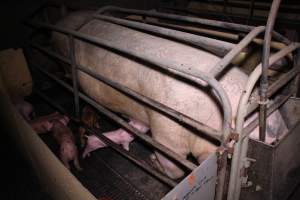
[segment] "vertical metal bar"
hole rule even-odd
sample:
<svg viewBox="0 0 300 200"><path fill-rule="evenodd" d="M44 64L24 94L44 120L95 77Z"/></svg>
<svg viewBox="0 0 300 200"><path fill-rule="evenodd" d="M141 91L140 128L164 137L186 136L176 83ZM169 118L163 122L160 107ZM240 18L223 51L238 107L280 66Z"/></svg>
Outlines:
<svg viewBox="0 0 300 200"><path fill-rule="evenodd" d="M223 13L225 17L227 14L227 8L228 0L224 0L223 3Z"/></svg>
<svg viewBox="0 0 300 200"><path fill-rule="evenodd" d="M65 4L64 3L60 5L60 11L61 17L65 17L67 14L67 8Z"/></svg>
<svg viewBox="0 0 300 200"><path fill-rule="evenodd" d="M300 75L299 73L294 80L293 85L294 83L293 90L293 96L296 97L299 95L299 83L300 85L299 81ZM297 50L294 56L294 66L298 71L300 67L300 50Z"/></svg>
<svg viewBox="0 0 300 200"><path fill-rule="evenodd" d="M49 19L47 7L44 7L43 10L43 16L45 23L49 23L51 21Z"/></svg>
<svg viewBox="0 0 300 200"><path fill-rule="evenodd" d="M262 74L260 84L260 103L259 118L260 122L259 131L259 138L261 141L265 141L266 123L267 98L268 82L268 72L269 64L270 46L272 35L274 25L278 11L281 1L282 0L274 0L272 4L270 12L267 23L264 39L263 53L262 68Z"/></svg>
<svg viewBox="0 0 300 200"><path fill-rule="evenodd" d="M252 19L254 11L254 6L255 0L251 0L250 8L249 15L247 20L247 24L249 24L249 23Z"/></svg>
<svg viewBox="0 0 300 200"><path fill-rule="evenodd" d="M68 36L69 40L69 54L71 63L72 71L72 79L74 94L75 113L76 118L78 119L80 118L79 107L79 103L78 86L78 76L76 64L75 52L74 39L73 35L69 34Z"/></svg>
<svg viewBox="0 0 300 200"><path fill-rule="evenodd" d="M226 178L227 164L227 158L228 154L227 150L224 150L222 153L222 150L219 152L223 154L221 154L219 155L218 166L218 180L216 190L216 195L215 200L222 200L224 196L225 192L225 182Z"/></svg>

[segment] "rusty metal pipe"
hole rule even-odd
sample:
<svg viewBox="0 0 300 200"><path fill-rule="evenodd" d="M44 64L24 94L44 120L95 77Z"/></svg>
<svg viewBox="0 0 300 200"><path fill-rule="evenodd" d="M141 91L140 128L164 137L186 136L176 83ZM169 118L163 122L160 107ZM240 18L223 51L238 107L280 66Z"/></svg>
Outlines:
<svg viewBox="0 0 300 200"><path fill-rule="evenodd" d="M266 28L264 39L263 51L262 60L262 73L260 83L260 101L259 118L260 122L259 131L259 138L261 141L265 141L266 133L266 117L267 101L268 79L269 58L270 54L270 46L272 35L273 28L275 23L275 21L277 14L281 1L282 0L274 0L271 7L270 12L267 23Z"/></svg>
<svg viewBox="0 0 300 200"><path fill-rule="evenodd" d="M218 56L222 57L235 46L233 43L226 42L201 36L170 29L165 28L151 25L138 22L135 22L108 16L100 15L94 15L94 18L107 21L113 23L140 30L144 30L145 31L163 36L190 44L195 46L200 47L208 51L217 55Z"/></svg>
<svg viewBox="0 0 300 200"><path fill-rule="evenodd" d="M173 151L157 142L147 135L144 134L139 131L130 125L124 120L115 114L92 99L80 92L79 93L79 97L83 99L85 101L93 106L102 113L108 117L112 119L122 126L141 139L149 144L151 144L156 149L179 164L187 169L191 170L191 171L195 169L197 166L191 162L187 160L180 155L174 152ZM31 65L33 67L49 77L71 92L74 92L72 87L63 81L59 79L54 75L39 67Z"/></svg>
<svg viewBox="0 0 300 200"><path fill-rule="evenodd" d="M74 41L74 37L71 35L69 35L69 43L70 49L69 53L70 63L72 70L72 79L74 94L75 115L78 120L80 117L79 104L78 87L78 77L76 67L75 52Z"/></svg>
<svg viewBox="0 0 300 200"><path fill-rule="evenodd" d="M274 100L274 104L273 102L268 109L267 107L267 114L266 112L267 117L269 116L275 111L284 103L288 100L288 98L292 96L293 93L291 91L289 94L285 95L281 95L278 99ZM243 129L242 134L242 139L250 135L253 130L259 125L259 120L260 119L256 118L252 121Z"/></svg>
<svg viewBox="0 0 300 200"><path fill-rule="evenodd" d="M175 181L163 175L145 164L128 151L126 151L117 144L112 141L104 135L100 134L95 130L89 127L82 123L80 123L80 126L84 127L88 132L94 135L106 144L108 145L114 150L135 164L143 169L147 172L171 187L174 187L178 184ZM61 113L68 116L72 121L78 124L78 120L71 115L63 108L57 103L55 102L36 88L35 87L34 92L34 93L44 100L49 104L56 109Z"/></svg>

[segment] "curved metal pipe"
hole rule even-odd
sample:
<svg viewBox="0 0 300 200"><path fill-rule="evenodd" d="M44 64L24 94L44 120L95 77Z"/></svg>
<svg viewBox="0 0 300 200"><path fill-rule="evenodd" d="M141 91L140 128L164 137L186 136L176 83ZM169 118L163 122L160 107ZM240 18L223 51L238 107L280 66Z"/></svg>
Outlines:
<svg viewBox="0 0 300 200"><path fill-rule="evenodd" d="M219 40L193 34L175 30L161 27L148 24L121 19L109 16L99 15L94 15L94 18L107 21L116 24L132 28L139 30L143 30L152 33L156 34L187 43L190 45L196 46L206 50L221 57L227 54L230 50L234 48L235 44Z"/></svg>
<svg viewBox="0 0 300 200"><path fill-rule="evenodd" d="M115 11L127 13L132 14L144 15L145 16L161 18L186 22L198 24L211 26L225 29L230 30L245 32L249 32L256 27L252 26L251 26L233 23L207 19L193 17L177 15L173 14L162 13L154 11L149 11L132 9L128 9L112 6L105 6L96 11L96 14L100 14L109 11ZM276 32L273 32L273 35L277 40L286 44L290 44L291 42L286 38L280 34Z"/></svg>
<svg viewBox="0 0 300 200"><path fill-rule="evenodd" d="M161 111L170 116L195 128L200 131L204 134L220 142L221 142L220 137L220 131L219 131L189 117L188 116L169 107L156 101L142 95L122 85L108 79L107 78L93 72L87 68L80 65L76 67L82 71L102 82L114 88L115 89L127 94L128 95L152 107ZM47 55L60 60L68 64L72 64L71 63L69 59L56 53L52 52L47 49L36 44L31 44L29 45Z"/></svg>
<svg viewBox="0 0 300 200"><path fill-rule="evenodd" d="M211 69L209 73L212 74L213 77L215 77L223 71L232 61L248 44L252 41L261 33L265 30L265 28L264 26L260 26L255 28L245 37L222 59Z"/></svg>
<svg viewBox="0 0 300 200"><path fill-rule="evenodd" d="M261 141L265 141L266 127L266 119L267 101L268 79L269 58L270 54L270 45L272 36L272 32L274 27L275 22L278 11L281 1L282 0L274 0L272 4L270 12L267 23L264 39L262 62L262 74L260 84L260 100L259 119L260 123L259 128L259 138Z"/></svg>
<svg viewBox="0 0 300 200"><path fill-rule="evenodd" d="M230 178L228 193L227 199L232 200L237 200L239 197L241 187L241 183L240 181L241 177L239 177L240 173L241 164L243 164L243 159L246 155L248 144L249 135L242 135L243 126L249 105L248 101L252 91L262 72L262 64L259 64L251 74L246 85L243 93L240 99L238 110L236 118L236 125L235 132L240 135L239 140L234 147L234 152L232 160ZM294 43L283 49L272 56L271 56L269 60L269 64L271 65L275 63L282 58L298 48L300 48L300 43Z"/></svg>

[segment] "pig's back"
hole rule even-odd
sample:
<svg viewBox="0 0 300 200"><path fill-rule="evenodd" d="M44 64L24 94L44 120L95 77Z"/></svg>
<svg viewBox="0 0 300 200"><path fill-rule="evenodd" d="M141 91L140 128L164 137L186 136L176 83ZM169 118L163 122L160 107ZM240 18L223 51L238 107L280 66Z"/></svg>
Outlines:
<svg viewBox="0 0 300 200"><path fill-rule="evenodd" d="M197 88L177 80L171 76L167 76L163 73L144 66L145 65L133 59L129 59L123 56L93 45L77 41L76 46L77 61L82 65L87 67L93 71L149 97L200 121L216 128L220 128L221 122L220 118L221 114L214 97L209 96L202 92ZM149 55L156 60L166 60L177 66L187 69L192 68L200 71L207 72L221 59L204 51L179 43L110 23L98 20L93 20L82 28L79 31L89 34L119 45L131 51ZM149 123L148 112L144 107L106 85L92 79L87 75L79 72L80 84L86 93L98 101L118 112L124 113L133 117L141 120L148 124ZM229 96L235 113L237 103L246 79L246 75L236 68L234 68L226 72L225 76L221 77L221 82Z"/></svg>

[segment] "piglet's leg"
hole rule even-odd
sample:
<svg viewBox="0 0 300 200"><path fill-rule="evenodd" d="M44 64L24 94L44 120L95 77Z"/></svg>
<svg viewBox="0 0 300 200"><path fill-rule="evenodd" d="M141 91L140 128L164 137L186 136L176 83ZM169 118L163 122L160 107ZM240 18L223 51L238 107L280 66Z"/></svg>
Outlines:
<svg viewBox="0 0 300 200"><path fill-rule="evenodd" d="M82 170L81 165L80 167L78 156L76 156L74 160L74 165L77 170L80 171Z"/></svg>

